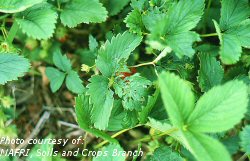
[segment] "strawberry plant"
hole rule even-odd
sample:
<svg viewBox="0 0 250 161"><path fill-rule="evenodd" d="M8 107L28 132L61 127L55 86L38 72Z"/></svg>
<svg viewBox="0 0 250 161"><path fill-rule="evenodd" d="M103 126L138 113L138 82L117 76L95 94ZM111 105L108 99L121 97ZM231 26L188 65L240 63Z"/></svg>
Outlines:
<svg viewBox="0 0 250 161"><path fill-rule="evenodd" d="M20 156L0 155L2 160L79 160L108 161L141 160L152 161L169 160L225 161L250 159L250 50L250 4L248 0L122 0L0 0L1 43L0 50L0 137L19 138L29 139L34 138L69 138L73 140L78 136L84 136L82 142L59 145L48 144L34 145L16 145L17 147L31 150L29 154ZM39 150L52 155L46 155L43 159L39 154ZM74 155L66 152L75 150ZM8 145L7 149L15 146Z"/></svg>

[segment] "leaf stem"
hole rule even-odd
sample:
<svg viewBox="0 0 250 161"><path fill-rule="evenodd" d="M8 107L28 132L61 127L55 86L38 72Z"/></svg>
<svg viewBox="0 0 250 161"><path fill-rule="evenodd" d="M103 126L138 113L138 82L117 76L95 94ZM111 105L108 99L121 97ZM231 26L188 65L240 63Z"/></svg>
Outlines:
<svg viewBox="0 0 250 161"><path fill-rule="evenodd" d="M218 36L218 34L216 33L212 33L208 34L203 34L199 36L201 37L207 37Z"/></svg>
<svg viewBox="0 0 250 161"><path fill-rule="evenodd" d="M61 10L61 5L59 0L57 0L57 4L58 10Z"/></svg>
<svg viewBox="0 0 250 161"><path fill-rule="evenodd" d="M244 161L247 157L247 153L244 154L244 155L240 157L237 161Z"/></svg>
<svg viewBox="0 0 250 161"><path fill-rule="evenodd" d="M138 125L131 128L125 129L124 129L118 132L111 136L111 138L114 138L132 129L142 126L141 124ZM106 140L104 140L104 141L95 146L94 149L97 149L101 147L107 143L109 142Z"/></svg>
<svg viewBox="0 0 250 161"><path fill-rule="evenodd" d="M10 14L6 14L1 16L0 15L0 20L7 18Z"/></svg>
<svg viewBox="0 0 250 161"><path fill-rule="evenodd" d="M172 133L178 131L178 128L172 128L160 134L155 135L151 136L147 136L145 137L131 142L131 144L136 144L142 142L148 141L155 137L159 137L171 134Z"/></svg>
<svg viewBox="0 0 250 161"><path fill-rule="evenodd" d="M207 10L209 10L211 6L212 0L209 0L207 7Z"/></svg>
<svg viewBox="0 0 250 161"><path fill-rule="evenodd" d="M169 53L173 50L169 47L167 47L155 58L156 59L151 62L142 63L134 66L131 66L132 68L135 67L135 68L143 66L151 65L156 66L154 65Z"/></svg>
<svg viewBox="0 0 250 161"><path fill-rule="evenodd" d="M12 43L18 31L19 27L16 21L15 20L8 34L7 41L9 44L13 44Z"/></svg>

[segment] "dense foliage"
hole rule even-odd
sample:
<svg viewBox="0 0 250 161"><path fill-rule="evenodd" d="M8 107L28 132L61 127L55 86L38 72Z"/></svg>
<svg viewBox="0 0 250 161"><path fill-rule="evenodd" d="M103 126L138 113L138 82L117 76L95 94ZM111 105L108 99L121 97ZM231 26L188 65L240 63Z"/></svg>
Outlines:
<svg viewBox="0 0 250 161"><path fill-rule="evenodd" d="M243 160L250 157L250 24L250 1L244 0L128 0L0 0L1 41L0 52L0 136L8 136L12 138L19 136L24 137L20 132L18 121L10 123L9 120L19 120L23 115L14 115L19 109L15 95L15 86L24 84L31 79L39 80L32 84L41 83L34 92L42 91L47 94L41 106L65 106L61 100L65 99L63 95L67 91L69 101L74 102L69 105L74 106L77 124L86 132L85 141L90 134L100 139L88 142L83 148L98 149L110 152L116 149L134 150L143 148L144 156L114 156L108 155L88 157L78 156L66 157L67 160L110 160L122 161L126 160L171 161L176 160L218 161ZM26 160L64 160L63 157L53 156L42 158L36 156L36 148L47 150L54 147L50 145L35 145L28 157L21 156ZM37 137L51 138L63 136L50 128ZM18 158L5 157L1 159L14 160ZM64 118L59 118L69 121L66 113ZM26 106L24 102L19 106Z"/></svg>

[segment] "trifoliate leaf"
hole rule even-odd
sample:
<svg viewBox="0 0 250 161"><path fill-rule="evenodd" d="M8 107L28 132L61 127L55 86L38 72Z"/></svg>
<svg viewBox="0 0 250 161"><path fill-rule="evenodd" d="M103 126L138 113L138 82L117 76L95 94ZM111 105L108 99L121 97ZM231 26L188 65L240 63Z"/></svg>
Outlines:
<svg viewBox="0 0 250 161"><path fill-rule="evenodd" d="M23 76L25 73L26 71L27 73L30 66L30 65L29 61L25 58L16 54L12 53L0 53L0 84L2 85L6 83L7 83L7 81L17 80L17 78Z"/></svg>
<svg viewBox="0 0 250 161"><path fill-rule="evenodd" d="M188 128L193 131L206 132L210 133L215 132L220 132L231 129L236 124L243 118L247 110L248 100L247 86L241 81L234 80L220 86L214 87L202 96L198 101L195 108L191 114L188 119Z"/></svg>
<svg viewBox="0 0 250 161"><path fill-rule="evenodd" d="M95 127L101 130L105 130L107 128L109 120L113 106L114 99L113 96L113 91L109 89L109 79L103 76L97 75L90 78L90 82L87 87L88 88L87 93L89 95L90 95L91 102L93 103L93 108L91 114L91 119L94 124Z"/></svg>
<svg viewBox="0 0 250 161"><path fill-rule="evenodd" d="M43 2L45 0L0 0L0 12L7 13L14 13L21 12L25 10L30 7L31 7L36 4Z"/></svg>
<svg viewBox="0 0 250 161"><path fill-rule="evenodd" d="M250 8L247 0L241 0L243 1L235 0L222 0L222 5L220 23L220 27L214 20L215 27L219 37L221 46L220 50L220 54L222 62L225 64L234 64L239 61L239 59L241 55L242 50L241 46L247 47L248 48L250 47L249 40L250 23L248 18L250 15ZM220 30L222 30L224 34L222 34Z"/></svg>
<svg viewBox="0 0 250 161"><path fill-rule="evenodd" d="M240 134L241 143L240 141L241 146L245 152L249 155L250 153L250 138L249 140L250 136L250 125L246 126Z"/></svg>
<svg viewBox="0 0 250 161"><path fill-rule="evenodd" d="M136 35L132 34L128 32L124 32L123 34L119 34L111 39L111 42L107 41L101 48L99 51L99 54L96 61L96 65L103 75L107 77L110 77L115 74L115 72L119 69L120 63L123 60L127 60L133 50L139 45L142 40L142 38Z"/></svg>
<svg viewBox="0 0 250 161"><path fill-rule="evenodd" d="M16 21L24 33L33 38L38 39L47 39L51 37L53 35L55 27L57 20L57 13L52 9L50 7L47 3L43 3L34 6L28 9L23 12L17 14L16 19Z"/></svg>
<svg viewBox="0 0 250 161"><path fill-rule="evenodd" d="M111 144L107 146L102 149L102 154L99 156L93 158L93 161L125 161L126 157L125 155L121 155L122 154L118 152L124 152L123 148L118 144ZM120 155L118 155L119 153Z"/></svg>
<svg viewBox="0 0 250 161"><path fill-rule="evenodd" d="M198 161L231 161L231 158L228 152L224 146L218 141L210 137L203 134L187 132L186 131L183 135L184 139L181 140L185 140L183 143L186 148L191 152Z"/></svg>
<svg viewBox="0 0 250 161"><path fill-rule="evenodd" d="M248 0L222 0L221 16L220 21L220 26L223 31L228 29L238 24L249 17L250 15L250 9Z"/></svg>
<svg viewBox="0 0 250 161"><path fill-rule="evenodd" d="M57 67L63 71L66 72L72 71L70 70L72 69L70 60L68 59L66 55L62 55L61 51L60 50L56 50L58 51L54 52L53 57L53 61L56 67Z"/></svg>
<svg viewBox="0 0 250 161"><path fill-rule="evenodd" d="M150 157L150 161L183 161L183 159L177 152L171 151L173 150L166 146L162 146L158 148L154 151L154 152L152 156Z"/></svg>
<svg viewBox="0 0 250 161"><path fill-rule="evenodd" d="M131 0L124 0L120 1L114 0L104 0L104 5L107 9L110 16L113 16L119 13L130 1Z"/></svg>
<svg viewBox="0 0 250 161"><path fill-rule="evenodd" d="M62 72L55 68L49 67L47 67L46 70L46 74L48 78L50 81L50 87L53 93L55 93L62 85L64 81L66 74Z"/></svg>
<svg viewBox="0 0 250 161"><path fill-rule="evenodd" d="M224 71L222 67L219 62L220 61L217 61L215 57L214 58L211 54L201 53L203 54L199 54L200 63L200 67L198 79L199 85L201 89L203 92L207 91L212 88L212 87L220 84L223 78L224 72Z"/></svg>
<svg viewBox="0 0 250 161"><path fill-rule="evenodd" d="M169 118L171 122L175 127L182 128L188 117L192 112L194 108L195 98L190 86L189 87L188 83L181 79L177 76L174 74L166 72L165 72L161 74L160 73L159 80L160 88L162 96L163 101L166 109L169 115Z"/></svg>
<svg viewBox="0 0 250 161"><path fill-rule="evenodd" d="M90 0L92 1L86 0L73 0L69 2L68 2L64 8L62 9L60 17L61 20L64 25L70 27L70 28L75 27L79 24L82 23L99 23L105 21L107 17L107 12L106 10L101 3L97 0Z"/></svg>
<svg viewBox="0 0 250 161"><path fill-rule="evenodd" d="M121 79L116 83L114 85L116 92L121 99L122 97L122 103L124 108L130 110L139 110L141 109L143 105L145 105L148 93L148 88L151 84L151 82L145 78L140 76L138 75L140 74L136 74L129 77L127 77L123 80Z"/></svg>
<svg viewBox="0 0 250 161"><path fill-rule="evenodd" d="M66 78L66 85L69 90L73 92L78 94L82 94L85 90L84 85L83 87L82 81L79 77L79 76L76 71L71 70L68 74Z"/></svg>
<svg viewBox="0 0 250 161"><path fill-rule="evenodd" d="M204 4L204 0L181 0L183 1L176 2L171 6L165 17L157 21L159 22L151 29L152 34L150 37L151 40L156 40L162 43L162 44L170 46L177 55L179 57L181 57L185 55L191 57L192 57L195 52L192 48L192 45L194 41L196 41L200 40L198 35L194 32L188 31L195 27L201 18L202 14L203 14Z"/></svg>

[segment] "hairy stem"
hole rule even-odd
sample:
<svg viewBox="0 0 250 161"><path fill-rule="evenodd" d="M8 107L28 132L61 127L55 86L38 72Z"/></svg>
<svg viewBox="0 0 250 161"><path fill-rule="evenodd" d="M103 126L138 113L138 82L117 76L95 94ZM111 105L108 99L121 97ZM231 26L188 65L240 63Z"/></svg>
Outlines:
<svg viewBox="0 0 250 161"><path fill-rule="evenodd" d="M244 154L244 155L240 157L237 161L244 161L247 157L247 153Z"/></svg>
<svg viewBox="0 0 250 161"><path fill-rule="evenodd" d="M120 135L128 131L137 127L143 126L140 124L134 127L122 130L118 132L111 136L111 138L115 138ZM95 146L94 149L97 149L101 147L107 143L109 142L106 140L104 140L104 141Z"/></svg>
<svg viewBox="0 0 250 161"><path fill-rule="evenodd" d="M216 33L212 33L208 34L203 34L199 36L201 37L207 37L218 36L218 34Z"/></svg>

